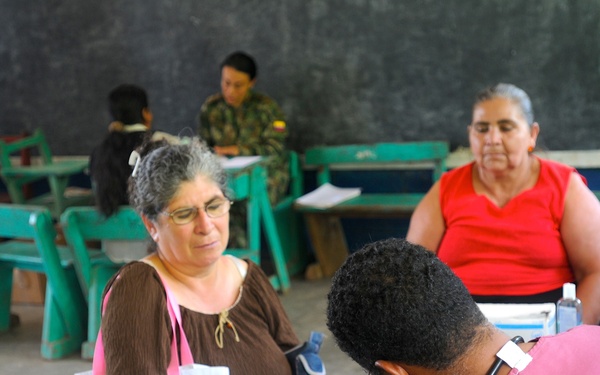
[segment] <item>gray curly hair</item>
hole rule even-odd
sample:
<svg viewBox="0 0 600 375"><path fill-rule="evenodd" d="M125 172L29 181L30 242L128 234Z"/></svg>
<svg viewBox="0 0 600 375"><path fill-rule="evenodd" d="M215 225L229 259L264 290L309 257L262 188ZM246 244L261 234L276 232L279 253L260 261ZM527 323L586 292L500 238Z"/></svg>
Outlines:
<svg viewBox="0 0 600 375"><path fill-rule="evenodd" d="M530 98L526 92L520 88L512 84L504 83L499 83L497 84L486 88L479 92L476 96L474 107L478 105L479 103L496 98L504 98L512 101L519 106L525 119L529 125L532 125L534 121L534 115Z"/></svg>
<svg viewBox="0 0 600 375"><path fill-rule="evenodd" d="M134 177L129 178L129 201L139 214L145 216L150 220L155 221L159 213L163 211L177 193L182 183L194 180L199 175L206 176L217 184L225 196L230 195L227 189L227 176L221 164L205 143L196 138L192 138L191 140L177 144L171 144L165 141L151 142L146 143L139 148L140 160Z"/></svg>

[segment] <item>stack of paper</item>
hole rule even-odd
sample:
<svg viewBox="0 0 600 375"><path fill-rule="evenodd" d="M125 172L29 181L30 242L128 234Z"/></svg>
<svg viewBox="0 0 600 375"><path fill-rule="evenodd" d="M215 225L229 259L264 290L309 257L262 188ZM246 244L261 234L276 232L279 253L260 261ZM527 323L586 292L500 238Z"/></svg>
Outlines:
<svg viewBox="0 0 600 375"><path fill-rule="evenodd" d="M336 205L342 202L358 196L361 194L361 188L342 188L326 183L315 190L296 199L296 203L301 205L319 208L328 208Z"/></svg>

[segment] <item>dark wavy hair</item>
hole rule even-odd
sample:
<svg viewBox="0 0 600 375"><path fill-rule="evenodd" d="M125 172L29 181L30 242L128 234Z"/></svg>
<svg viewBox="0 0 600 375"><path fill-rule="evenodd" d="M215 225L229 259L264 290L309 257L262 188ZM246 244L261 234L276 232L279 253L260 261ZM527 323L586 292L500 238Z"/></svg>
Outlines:
<svg viewBox="0 0 600 375"><path fill-rule="evenodd" d="M128 180L132 172L132 168L128 163L131 152L142 144L151 137L151 132L134 132L130 133L115 131L108 134L100 144L94 149L90 158L90 174L94 184L94 194L97 208L104 216L109 217L115 213L120 205L126 205L129 203L128 196Z"/></svg>
<svg viewBox="0 0 600 375"><path fill-rule="evenodd" d="M142 111L148 108L148 100L146 92L144 89L136 85L130 84L123 84L114 88L108 95L108 103L109 111L113 119L127 125L145 122L144 121Z"/></svg>
<svg viewBox="0 0 600 375"><path fill-rule="evenodd" d="M132 170L128 163L131 152L141 145L150 135L150 131L130 132L125 132L118 130L112 130L92 152L90 158L90 175L93 182L95 200L98 210L107 217L111 216L117 211L119 206L128 204L127 183ZM122 84L112 89L108 96L108 108L114 121L118 121L124 125L130 125L144 122L143 110L148 108L147 94L143 88L132 84Z"/></svg>
<svg viewBox="0 0 600 375"><path fill-rule="evenodd" d="M437 370L451 369L458 359L475 343L482 328L492 328L459 278L431 252L422 247L400 239L388 239L369 244L351 255L333 277L331 289L328 294L327 325L341 349L371 374L384 374L374 363L378 360L385 360Z"/></svg>

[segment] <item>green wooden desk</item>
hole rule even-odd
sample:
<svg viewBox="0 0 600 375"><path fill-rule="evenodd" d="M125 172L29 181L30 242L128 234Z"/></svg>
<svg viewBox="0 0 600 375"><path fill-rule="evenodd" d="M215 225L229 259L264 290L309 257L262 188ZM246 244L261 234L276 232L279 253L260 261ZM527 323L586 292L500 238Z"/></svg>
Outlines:
<svg viewBox="0 0 600 375"><path fill-rule="evenodd" d="M8 143L0 139L0 174L6 186L12 202L16 204L41 205L48 207L54 219L58 219L60 215L68 205L91 204L91 193L76 195L65 197L65 192L71 176L81 173L88 165L88 157L60 161L54 160L49 146L42 130L38 127L32 135L20 138ZM47 180L50 189L50 193L28 199L23 194L23 186L39 180ZM30 152L30 149L36 150L39 157L39 164L13 165L11 158L17 153Z"/></svg>
<svg viewBox="0 0 600 375"><path fill-rule="evenodd" d="M409 218L424 194L420 193L405 193L401 194L375 194L361 195L328 208L323 209L295 204L295 209L304 214L305 221L317 259L324 275L328 277L333 275L345 260L349 253L346 238L341 221L342 217L375 218Z"/></svg>
<svg viewBox="0 0 600 375"><path fill-rule="evenodd" d="M84 171L88 165L88 159L80 160L65 160L48 164L25 166L14 166L2 167L2 176L6 184L13 203L20 204L31 204L35 205L40 204L47 206L49 205L54 218L59 217L67 205L69 200L75 201L77 200L84 201L90 197L78 197L71 199L65 197L65 193L70 177ZM50 201L46 195L39 196L30 199L26 199L20 186L28 182L40 180L45 178L48 180L50 191Z"/></svg>
<svg viewBox="0 0 600 375"><path fill-rule="evenodd" d="M332 276L349 254L348 247L340 217L377 218L408 218L426 193L363 193L359 196L327 208L317 208L296 203L293 207L303 214L314 250L323 275L327 277ZM307 150L305 156L305 164L317 167L317 184L320 186L331 182L331 169L338 168L348 171L359 170L409 169L414 168L431 170L431 181L436 182L446 169L445 162L449 149L448 142L424 141L419 142L385 143L313 147Z"/></svg>
<svg viewBox="0 0 600 375"><path fill-rule="evenodd" d="M275 267L276 275L269 277L274 288L284 293L289 289L290 285L289 277L283 252L267 191L267 174L263 164L263 158L252 158L250 163L241 167L228 165L233 159L225 163L224 166L229 178L229 187L234 195L233 200L245 200L247 205L247 223L248 249L227 249L226 253L248 258L260 265L261 232L265 235ZM243 158L233 158L239 160Z"/></svg>

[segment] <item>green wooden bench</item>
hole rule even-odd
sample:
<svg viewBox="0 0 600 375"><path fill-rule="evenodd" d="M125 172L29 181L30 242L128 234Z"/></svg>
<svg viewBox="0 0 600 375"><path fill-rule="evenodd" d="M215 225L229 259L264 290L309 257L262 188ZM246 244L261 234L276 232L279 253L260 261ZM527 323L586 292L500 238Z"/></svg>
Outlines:
<svg viewBox="0 0 600 375"><path fill-rule="evenodd" d="M74 175L83 172L88 165L88 160L72 160L54 161L49 146L41 129L37 129L32 135L10 142L6 142L0 139L0 175L7 188L12 203L21 204L41 205L49 207L54 218L58 218L66 206L81 204L91 204L91 191L86 194L79 194L72 196L65 196L65 192L69 184L69 178ZM26 149L34 149L40 157L40 163L32 165L13 165L11 157ZM47 180L50 189L49 193L36 196L28 199L23 193L23 187L38 180Z"/></svg>
<svg viewBox="0 0 600 375"><path fill-rule="evenodd" d="M87 338L82 347L82 357L89 359L93 357L96 338L100 327L102 295L104 288L110 279L124 263L113 263L104 252L92 248L88 245L94 241L99 241L103 244L108 240L140 241L149 240L149 236L141 218L131 206L121 206L115 214L108 218L99 213L95 207L68 207L61 216L61 225L67 242L75 257L75 267L88 304L88 319Z"/></svg>
<svg viewBox="0 0 600 375"><path fill-rule="evenodd" d="M331 182L331 169L342 169L346 171L361 170L431 169L432 181L437 181L446 168L445 161L449 153L449 146L447 142L429 142L384 143L357 145L325 146L310 148L305 152L305 166L317 168L317 186ZM340 219L342 217L372 218L377 217L409 217L425 193L396 193L370 194L362 193L361 195L328 208L318 208L296 204L295 208L304 214L312 245L324 276L332 276L348 255L348 248Z"/></svg>
<svg viewBox="0 0 600 375"><path fill-rule="evenodd" d="M64 357L80 349L85 334L86 307L84 298L75 272L73 259L67 247L55 245L56 233L49 210L44 207L26 206L11 204L0 204L0 238L5 239L0 244L0 331L7 331L10 327L10 317L13 269L17 268L46 274L47 280L41 346L41 356L46 359L55 359Z"/></svg>

